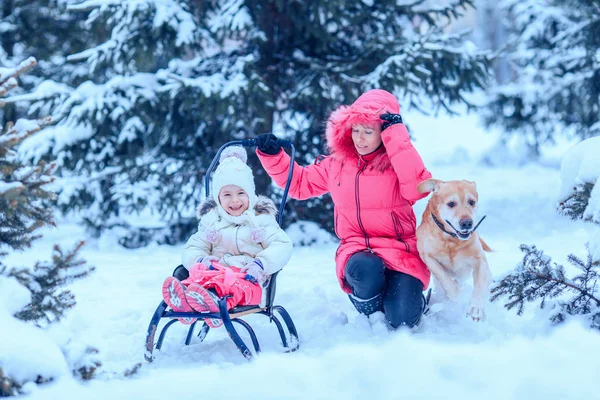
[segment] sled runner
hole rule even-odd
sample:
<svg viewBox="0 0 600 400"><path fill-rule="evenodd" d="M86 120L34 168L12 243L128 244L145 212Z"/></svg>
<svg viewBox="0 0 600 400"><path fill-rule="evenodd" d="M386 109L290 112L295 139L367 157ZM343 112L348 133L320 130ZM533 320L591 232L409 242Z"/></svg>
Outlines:
<svg viewBox="0 0 600 400"><path fill-rule="evenodd" d="M247 359L251 359L253 355L248 346L240 336L235 326L243 327L249 334L255 353L259 353L261 349L256 334L250 325L240 317L252 314L264 315L277 328L283 346L286 352L292 352L298 349L299 345L298 334L291 318L285 308L274 303L276 290L276 279L279 272L275 272L270 278L267 284L263 289L267 294L265 306L256 305L240 306L227 310L226 296L218 300L219 312L208 313L190 312L173 312L163 300L158 306L149 324L145 344L146 349L144 357L148 362L152 362L154 358L152 354L155 347L160 351L168 329L181 318L198 318L195 322L190 325L184 345L189 345L194 335L196 324L200 322L203 324L198 332L197 336L202 342L211 328L204 320L205 318L222 320L223 326L243 356ZM255 146L255 139L246 139L241 141L234 141L224 144L218 151L206 172L205 183L206 196L209 197L211 175L224 149L232 145ZM280 145L291 149L290 170L279 209L278 222L281 227L284 208L286 202L294 166L295 149L292 143L288 141L280 140ZM164 318L169 319L160 332L156 343L155 338L160 320Z"/></svg>

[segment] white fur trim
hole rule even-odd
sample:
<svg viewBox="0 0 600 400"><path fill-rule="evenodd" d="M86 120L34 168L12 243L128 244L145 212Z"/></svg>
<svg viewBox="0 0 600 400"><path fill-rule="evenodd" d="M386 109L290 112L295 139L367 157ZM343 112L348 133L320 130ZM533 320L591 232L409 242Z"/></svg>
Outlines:
<svg viewBox="0 0 600 400"><path fill-rule="evenodd" d="M203 216L201 217L200 224L206 227L208 227L219 221L219 215L216 210L217 209L213 209Z"/></svg>

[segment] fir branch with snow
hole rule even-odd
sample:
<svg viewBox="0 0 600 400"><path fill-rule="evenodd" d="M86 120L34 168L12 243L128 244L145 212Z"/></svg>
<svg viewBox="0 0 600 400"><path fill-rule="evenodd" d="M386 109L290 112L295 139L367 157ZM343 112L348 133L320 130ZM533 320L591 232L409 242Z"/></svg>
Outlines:
<svg viewBox="0 0 600 400"><path fill-rule="evenodd" d="M571 315L582 315L586 316L591 327L600 329L600 289L598 285L600 278L600 262L594 262L590 253L585 262L574 255L568 256L568 262L582 272L570 278L566 275L564 266L552 262L551 258L533 246L521 245L521 250L526 254L514 272L507 275L491 290L491 300L495 301L504 298L508 298L505 307L509 310L516 307L518 315L522 315L526 302L540 301L540 307L544 308L551 302L552 310L551 321L555 323L563 322Z"/></svg>
<svg viewBox="0 0 600 400"><path fill-rule="evenodd" d="M582 184L578 184L572 188L572 191L569 196L561 201L558 206L558 209L561 214L575 220L583 218L583 216L587 208L590 201L592 191L596 183L591 183L587 182Z"/></svg>

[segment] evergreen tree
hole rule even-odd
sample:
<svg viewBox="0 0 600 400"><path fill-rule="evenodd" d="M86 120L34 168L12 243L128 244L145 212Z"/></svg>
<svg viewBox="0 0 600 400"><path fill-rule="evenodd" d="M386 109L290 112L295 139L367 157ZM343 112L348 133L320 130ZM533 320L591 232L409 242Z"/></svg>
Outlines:
<svg viewBox="0 0 600 400"><path fill-rule="evenodd" d="M15 317L25 321L31 321L40 327L60 320L64 315L65 311L75 304L74 296L63 287L74 280L88 275L94 269L76 256L84 242L79 243L73 251L65 253L56 245L51 263L37 263L33 269L25 268L8 268L1 259L7 255L6 249L21 251L30 247L33 240L39 237L38 231L41 227L54 225L52 206L55 194L47 189L47 185L53 181L54 164L41 161L33 165L24 162L17 150L25 139L37 135L53 121L50 117L38 120L19 119L15 124L9 123L0 132L0 277L14 278L31 293L31 301L24 308L16 313ZM30 58L13 68L0 68L0 98L17 86L17 77L37 63L35 59ZM10 375L11 371L0 370L0 396L17 395L23 382L15 381ZM74 375L89 379L100 364L92 355L78 359ZM47 382L50 378L39 376L35 383ZM86 354L94 351L89 347L85 349ZM6 105L0 100L0 107ZM0 304L3 309L6 304Z"/></svg>
<svg viewBox="0 0 600 400"><path fill-rule="evenodd" d="M53 181L52 174L54 166L41 161L34 167L23 164L14 149L24 140L49 124L50 119L32 121L20 119L16 124L9 123L0 134L0 209L0 227L0 243L17 250L22 250L30 246L31 242L36 238L35 231L45 225L54 225L53 215L49 200L54 198L54 193L47 191L44 186ZM35 59L28 59L15 69L0 69L0 96L4 95L7 91L17 86L16 76L35 64Z"/></svg>
<svg viewBox="0 0 600 400"><path fill-rule="evenodd" d="M596 0L505 0L502 4L507 14L506 26L510 33L510 48L509 55L516 78L513 82L493 89L485 119L488 124L502 127L511 135L523 135L534 153L539 153L539 146L551 141L558 135L577 137L583 139L600 134L600 64L597 59L600 48L600 3Z"/></svg>
<svg viewBox="0 0 600 400"><path fill-rule="evenodd" d="M45 226L54 226L52 203L55 199L55 194L47 189L47 185L54 181L53 172L55 165L40 161L35 165L25 164L16 150L22 142L50 124L52 119L48 117L40 120L30 120L20 119L14 124L8 124L0 134L0 257L8 254L1 249L7 247L13 250L24 250L30 247L32 242L41 236L35 231ZM20 319L38 322L44 321L49 323L60 319L66 310L75 304L73 296L60 288L74 280L86 276L94 267L82 267L85 262L76 258L77 253L83 244L81 241L72 252L64 254L60 248L56 246L52 264L36 264L33 270L27 269L15 269L7 270L0 258L0 274L16 277L18 281L32 291L32 303L18 314ZM29 58L15 68L0 68L0 96L17 86L16 77L36 64L35 58Z"/></svg>
<svg viewBox="0 0 600 400"><path fill-rule="evenodd" d="M426 112L459 103L470 104L464 95L485 85L489 58L464 41L462 35L443 33L445 24L458 17L470 1L458 0L445 7L428 7L421 2L399 5L393 0L351 2L337 0L325 2L232 0L189 2L180 0L131 2L114 0L106 2L87 1L69 8L74 12L88 12L88 23L96 35L91 48L68 57L69 62L88 67L87 80L76 87L55 86L51 97L46 90L43 98L63 119L45 135L45 144L28 146L31 157L49 157L51 153L59 154L59 170L72 189L61 193L60 203L66 208L84 210L87 223L98 233L109 227L124 227L122 243L129 246L144 244L153 236L159 235L159 241L171 243L185 238L195 226L194 206L200 199L203 177L214 154L224 142L269 132L294 140L301 164L308 163L324 152L323 123L334 107L351 102L368 88L383 87L403 98L403 107L411 105ZM298 203L291 219L311 219L333 230L331 203L324 198ZM269 181L262 169L256 168L258 191L267 192ZM156 216L152 224L142 224L136 214L143 210Z"/></svg>

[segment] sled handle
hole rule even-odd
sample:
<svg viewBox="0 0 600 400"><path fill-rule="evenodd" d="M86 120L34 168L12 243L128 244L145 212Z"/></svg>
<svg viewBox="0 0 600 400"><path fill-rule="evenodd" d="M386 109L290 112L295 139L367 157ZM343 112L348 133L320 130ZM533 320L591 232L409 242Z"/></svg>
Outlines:
<svg viewBox="0 0 600 400"><path fill-rule="evenodd" d="M289 171L277 218L278 225L282 226L284 208L287 201L288 194L293 174L295 155L295 147L291 141L279 139L277 140L281 147L289 148L291 149L290 164ZM226 147L238 145L236 146L252 147L256 146L256 139L243 139L245 140L233 141L228 142L221 146L211 163L206 173L205 180L205 191L207 199L210 195L210 191L211 175L214 170L222 152Z"/></svg>

